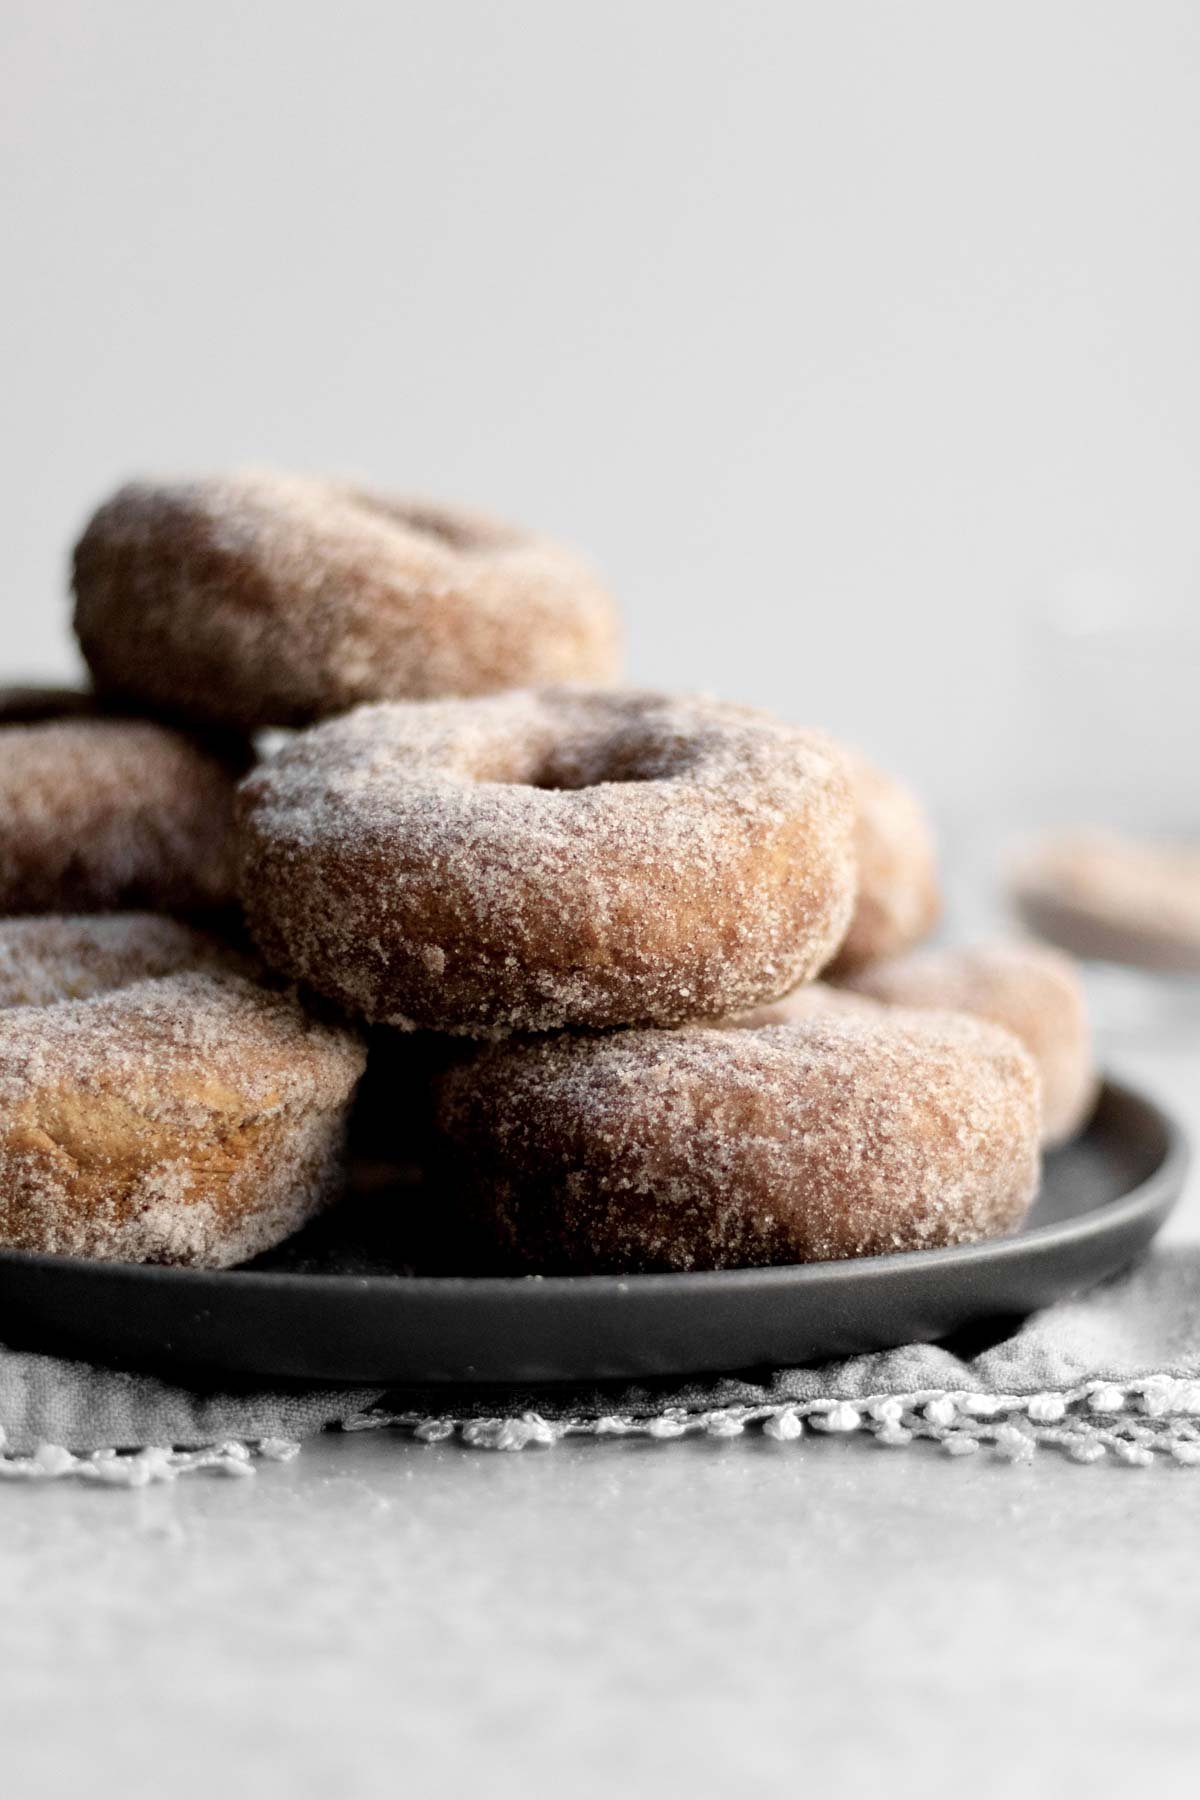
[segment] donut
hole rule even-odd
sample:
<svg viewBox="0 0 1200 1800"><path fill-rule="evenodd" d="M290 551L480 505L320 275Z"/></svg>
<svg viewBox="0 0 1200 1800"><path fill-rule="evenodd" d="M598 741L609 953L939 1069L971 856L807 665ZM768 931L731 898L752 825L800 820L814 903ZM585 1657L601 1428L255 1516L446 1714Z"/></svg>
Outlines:
<svg viewBox="0 0 1200 1800"><path fill-rule="evenodd" d="M478 699L370 706L301 734L249 777L239 792L240 889L251 933L267 963L371 1022L488 1037L577 1026L668 1025L743 1008L792 988L824 966L845 933L854 897L852 798L839 753L827 740L743 708L706 699L599 690L547 689Z"/></svg>
<svg viewBox="0 0 1200 1800"><path fill-rule="evenodd" d="M858 866L858 897L850 928L831 967L831 974L844 975L878 959L902 953L923 940L936 924L942 910L932 829L917 796L906 785L853 750L845 750L857 802L856 851Z"/></svg>
<svg viewBox="0 0 1200 1800"><path fill-rule="evenodd" d="M734 1031L702 1028L563 1037L484 1048L442 1077L437 1105L447 1173L473 1214L485 1220L504 1260L525 1268L569 1273L709 1270L847 1258L965 1243L1010 1232L1020 1224L1038 1185L1040 1124L1037 1073L1012 1034L967 1016L882 1011L878 1018L830 1013L797 1025Z"/></svg>
<svg viewBox="0 0 1200 1800"><path fill-rule="evenodd" d="M75 916L45 915L0 919L0 1006L48 1006L67 999L83 999L137 982L189 969L249 973L248 963L221 940L163 915L139 912Z"/></svg>
<svg viewBox="0 0 1200 1800"><path fill-rule="evenodd" d="M234 866L231 830L235 773L225 761L180 733L147 721L77 718L0 726L0 914L151 908L172 912L203 912L227 904L233 896Z"/></svg>
<svg viewBox="0 0 1200 1800"><path fill-rule="evenodd" d="M10 1248L107 1260L227 1268L272 1247L308 1220L338 1189L346 1114L366 1057L356 1034L309 1018L296 1000L236 976L186 970L81 998L0 1011L0 1243Z"/></svg>
<svg viewBox="0 0 1200 1800"><path fill-rule="evenodd" d="M464 509L411 501L341 482L287 475L243 474L175 483L138 482L121 488L90 520L74 553L75 628L97 687L200 722L242 728L305 725L368 701L480 694L537 683L610 680L618 669L618 635L615 605L587 566L555 542Z"/></svg>
<svg viewBox="0 0 1200 1800"><path fill-rule="evenodd" d="M1084 991L1076 968L1067 957L1051 949L1031 944L994 945L924 950L869 967L851 980L855 995L910 1009L932 1009L967 1012L1006 1028L1021 1041L1038 1067L1042 1084L1043 1140L1048 1145L1061 1144L1076 1134L1094 1108L1098 1086Z"/></svg>
<svg viewBox="0 0 1200 1800"><path fill-rule="evenodd" d="M1175 974L1200 974L1200 846L1156 843L1101 830L1052 833L1016 854L1010 872L1010 890L1017 913L1032 932L1081 957Z"/></svg>

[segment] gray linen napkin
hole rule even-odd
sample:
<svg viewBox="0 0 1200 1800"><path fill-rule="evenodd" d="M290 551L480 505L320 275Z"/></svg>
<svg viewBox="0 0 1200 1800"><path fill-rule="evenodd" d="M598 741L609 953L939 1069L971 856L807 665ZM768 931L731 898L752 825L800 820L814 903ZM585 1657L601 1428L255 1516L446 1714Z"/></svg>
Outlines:
<svg viewBox="0 0 1200 1800"><path fill-rule="evenodd" d="M1162 1458L1200 1465L1200 1244L1159 1250L1117 1280L1035 1315L1001 1343L965 1357L944 1346L915 1345L820 1366L676 1384L524 1394L510 1398L506 1416L495 1415L496 1399L454 1395L454 1413L441 1412L437 1394L394 1396L375 1389L280 1392L191 1391L151 1377L0 1348L0 1477L71 1477L137 1486L199 1467L251 1474L255 1459L294 1455L300 1439L333 1425L346 1430L399 1428L427 1442L454 1437L470 1448L506 1449L553 1444L565 1436L732 1437L752 1428L781 1443L829 1432L865 1431L886 1448L932 1438L954 1455L986 1448L1010 1460L1023 1460L1044 1445L1087 1463L1107 1456L1138 1467Z"/></svg>

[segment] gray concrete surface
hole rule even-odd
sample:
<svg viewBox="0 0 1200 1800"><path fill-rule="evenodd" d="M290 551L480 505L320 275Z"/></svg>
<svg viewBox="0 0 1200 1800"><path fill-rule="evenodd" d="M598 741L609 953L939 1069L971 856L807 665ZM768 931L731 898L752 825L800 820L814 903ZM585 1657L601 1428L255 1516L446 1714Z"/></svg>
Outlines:
<svg viewBox="0 0 1200 1800"><path fill-rule="evenodd" d="M325 1439L295 1464L244 1483L199 1480L131 1495L61 1487L0 1494L0 1725L5 1791L15 1796L250 1793L260 1796L736 1794L1047 1795L1118 1792L1152 1771L1160 1792L1181 1792L1197 1754L1195 1565L1200 1476L1082 1468L1046 1458L1025 1469L826 1441L795 1449L759 1441L671 1446L577 1445L505 1458L378 1438Z"/></svg>

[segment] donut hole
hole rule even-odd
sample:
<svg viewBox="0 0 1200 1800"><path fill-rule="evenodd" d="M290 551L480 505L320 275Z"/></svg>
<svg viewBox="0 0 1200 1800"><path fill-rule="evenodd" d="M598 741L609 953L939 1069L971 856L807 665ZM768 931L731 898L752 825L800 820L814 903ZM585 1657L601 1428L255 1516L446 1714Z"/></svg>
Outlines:
<svg viewBox="0 0 1200 1800"><path fill-rule="evenodd" d="M618 785L662 779L663 771L634 765L613 764L592 759L575 759L559 753L534 772L528 784L538 790L550 792L577 792L604 785Z"/></svg>
<svg viewBox="0 0 1200 1800"><path fill-rule="evenodd" d="M564 778L560 771L548 771L526 784L536 790L550 792L577 792L604 785L620 785L655 779L647 775L603 776L594 781L578 778Z"/></svg>
<svg viewBox="0 0 1200 1800"><path fill-rule="evenodd" d="M500 779L548 792L577 792L601 786L645 783L676 778L688 760L679 745L632 735L584 737L539 747L530 756L527 766L518 772L512 769Z"/></svg>

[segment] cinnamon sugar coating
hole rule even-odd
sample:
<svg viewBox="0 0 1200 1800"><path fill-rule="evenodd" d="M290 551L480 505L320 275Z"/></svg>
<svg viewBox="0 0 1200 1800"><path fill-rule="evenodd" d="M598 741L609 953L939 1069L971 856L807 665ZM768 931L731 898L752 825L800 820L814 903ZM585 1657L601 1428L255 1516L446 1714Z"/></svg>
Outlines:
<svg viewBox="0 0 1200 1800"><path fill-rule="evenodd" d="M219 939L166 916L142 912L89 915L43 915L0 919L0 1007L53 1005L62 1000L87 998L138 982L192 969L221 973L251 973L248 962Z"/></svg>
<svg viewBox="0 0 1200 1800"><path fill-rule="evenodd" d="M554 542L463 509L408 500L335 481L286 475L245 474L173 483L134 483L120 489L91 519L74 552L75 628L98 688L170 710L195 721L244 728L305 725L367 701L486 693L534 683L610 680L618 672L618 635L615 605L585 562Z"/></svg>
<svg viewBox="0 0 1200 1800"><path fill-rule="evenodd" d="M852 980L854 994L907 1008L963 1011L1007 1028L1023 1043L1038 1067L1042 1084L1043 1140L1048 1146L1065 1142L1078 1131L1094 1108L1099 1086L1082 983L1071 960L1050 948L1026 944L996 945L924 950L867 968Z"/></svg>
<svg viewBox="0 0 1200 1800"><path fill-rule="evenodd" d="M1200 974L1200 848L1196 844L1151 842L1113 832L1078 830L1050 833L1015 857L1010 873L1011 892L1018 912L1030 930L1081 957L1180 974Z"/></svg>
<svg viewBox="0 0 1200 1800"><path fill-rule="evenodd" d="M268 963L372 1022L485 1036L577 1026L664 1025L734 1011L773 997L817 973L841 942L853 904L852 801L840 754L826 739L746 709L709 700L624 691L547 689L478 700L368 706L297 737L243 783L238 806L242 896L252 934Z"/></svg>
<svg viewBox="0 0 1200 1800"><path fill-rule="evenodd" d="M1010 1033L966 1016L894 1011L875 1017L829 1014L795 1025L748 1030L631 1031L594 1037L571 1036L492 1048L442 1077L438 1115L451 1172L505 1255L520 1265L549 1272L687 1271L822 1260L931 1248L1002 1235L1018 1227L1036 1191L1039 1169L1039 1092L1036 1068Z"/></svg>
<svg viewBox="0 0 1200 1800"><path fill-rule="evenodd" d="M933 833L923 807L909 787L855 751L846 751L857 803L856 849L859 877L858 897L851 925L830 972L841 976L880 958L903 953L928 936L940 917L941 901Z"/></svg>
<svg viewBox="0 0 1200 1800"><path fill-rule="evenodd" d="M313 1021L295 1000L235 976L186 971L57 1005L12 1007L0 1013L0 1243L22 1249L111 1260L228 1267L281 1242L337 1191L347 1111L366 1057L354 1033Z"/></svg>
<svg viewBox="0 0 1200 1800"><path fill-rule="evenodd" d="M149 721L79 718L0 727L0 914L63 912L145 907L180 912L212 910L230 901L233 885L231 826L235 777L228 765L184 735Z"/></svg>

